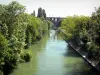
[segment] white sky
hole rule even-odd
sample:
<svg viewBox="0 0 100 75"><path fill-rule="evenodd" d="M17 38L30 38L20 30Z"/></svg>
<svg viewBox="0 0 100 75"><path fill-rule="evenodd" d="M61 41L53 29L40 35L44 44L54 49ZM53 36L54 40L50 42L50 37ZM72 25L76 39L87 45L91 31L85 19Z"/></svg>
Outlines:
<svg viewBox="0 0 100 75"><path fill-rule="evenodd" d="M36 12L37 13L38 8L41 7L45 9L46 11L47 16L63 17L75 15L83 15L90 16L93 11L94 13L94 7L99 7L100 5L100 0L15 0L16 1L17 1L21 4L25 6L26 6L27 11L28 13L32 13L34 9ZM0 4L7 4L12 1L14 0L11 0L0 0Z"/></svg>

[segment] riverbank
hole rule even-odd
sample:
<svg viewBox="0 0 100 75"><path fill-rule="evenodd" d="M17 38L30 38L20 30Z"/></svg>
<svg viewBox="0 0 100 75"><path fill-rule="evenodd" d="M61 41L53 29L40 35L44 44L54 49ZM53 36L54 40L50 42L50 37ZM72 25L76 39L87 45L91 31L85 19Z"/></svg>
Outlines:
<svg viewBox="0 0 100 75"><path fill-rule="evenodd" d="M97 66L99 65L95 62L94 62L86 57L86 52L81 52L81 47L77 47L77 49L71 41L66 43L70 44L68 45L71 46L73 49L74 50L87 62L93 69L99 73L100 73L100 67Z"/></svg>

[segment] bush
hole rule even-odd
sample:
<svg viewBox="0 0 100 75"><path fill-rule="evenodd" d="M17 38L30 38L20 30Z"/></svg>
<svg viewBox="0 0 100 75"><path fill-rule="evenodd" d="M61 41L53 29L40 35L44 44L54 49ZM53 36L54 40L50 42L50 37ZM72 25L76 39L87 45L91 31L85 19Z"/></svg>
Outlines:
<svg viewBox="0 0 100 75"><path fill-rule="evenodd" d="M23 52L25 53L21 53L20 57L22 57L20 58L26 62L29 62L31 59L31 54L28 52Z"/></svg>
<svg viewBox="0 0 100 75"><path fill-rule="evenodd" d="M99 51L98 53L99 47L99 46L94 43L96 42L92 42L88 44L87 42L87 46L88 58L92 59L90 58L96 58L96 56L98 56Z"/></svg>
<svg viewBox="0 0 100 75"><path fill-rule="evenodd" d="M9 48L5 50L3 54L4 54L4 60L3 71L4 75L7 75L13 71L13 69L17 67L17 61L18 59L17 54L14 53L12 49Z"/></svg>
<svg viewBox="0 0 100 75"><path fill-rule="evenodd" d="M97 45L93 42L89 44L88 45L87 49L88 47L88 51L92 51L93 53L98 51L99 46Z"/></svg>

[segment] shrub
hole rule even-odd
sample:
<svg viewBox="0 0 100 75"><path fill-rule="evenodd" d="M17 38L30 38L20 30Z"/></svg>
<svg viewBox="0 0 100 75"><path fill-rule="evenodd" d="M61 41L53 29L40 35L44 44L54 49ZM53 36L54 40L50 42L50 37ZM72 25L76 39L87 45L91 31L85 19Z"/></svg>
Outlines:
<svg viewBox="0 0 100 75"><path fill-rule="evenodd" d="M100 47L93 42L92 41L89 45L87 42L87 46L88 58L92 59L90 58L95 58L97 56L98 56L99 51L98 53L99 48Z"/></svg>
<svg viewBox="0 0 100 75"><path fill-rule="evenodd" d="M25 53L21 53L20 57L22 57L20 58L26 62L29 62L31 59L31 54L28 52L23 52Z"/></svg>

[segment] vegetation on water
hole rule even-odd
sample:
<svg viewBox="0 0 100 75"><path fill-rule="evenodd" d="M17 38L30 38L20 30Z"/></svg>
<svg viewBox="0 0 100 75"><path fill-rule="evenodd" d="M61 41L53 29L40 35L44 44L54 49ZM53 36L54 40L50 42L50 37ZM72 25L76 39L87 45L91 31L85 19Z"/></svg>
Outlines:
<svg viewBox="0 0 100 75"><path fill-rule="evenodd" d="M88 58L98 62L99 64L100 62L100 6L98 9L97 7L90 17L88 16L75 16L77 15L73 16L71 16L65 17L67 18L63 20L61 24L61 27L59 28L61 31L61 33L63 37L66 41L74 40L76 45L80 47L80 46L84 48L83 51L87 53L86 56Z"/></svg>
<svg viewBox="0 0 100 75"><path fill-rule="evenodd" d="M25 6L22 5L15 1L13 1L7 5L4 5L0 4L0 75L7 75L7 72L10 72L10 70L16 67L18 62L21 60L19 59L21 59L27 62L31 60L31 55L29 54L31 53L25 52L24 48L27 48L32 44L37 41L41 39L43 35L50 27L50 26L52 23L46 19L46 13L44 9L41 11L42 13L41 15L39 11L38 13L38 17L35 17L35 13L34 10L32 14L30 14L26 13L25 10ZM39 7L38 12L40 9Z"/></svg>
<svg viewBox="0 0 100 75"><path fill-rule="evenodd" d="M22 60L21 61L25 62L29 62L31 59L31 54L28 52L23 52L25 53L21 53L21 55L20 55Z"/></svg>

